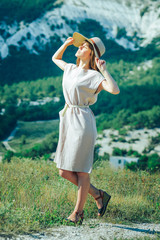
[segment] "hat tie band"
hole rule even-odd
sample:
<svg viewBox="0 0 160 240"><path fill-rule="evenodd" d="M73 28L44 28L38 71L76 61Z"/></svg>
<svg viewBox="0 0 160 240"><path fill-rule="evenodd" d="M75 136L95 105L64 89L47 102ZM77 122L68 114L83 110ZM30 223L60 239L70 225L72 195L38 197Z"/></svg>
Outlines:
<svg viewBox="0 0 160 240"><path fill-rule="evenodd" d="M95 48L98 54L99 58L100 58L101 55L99 49L93 39L90 39L94 45Z"/></svg>

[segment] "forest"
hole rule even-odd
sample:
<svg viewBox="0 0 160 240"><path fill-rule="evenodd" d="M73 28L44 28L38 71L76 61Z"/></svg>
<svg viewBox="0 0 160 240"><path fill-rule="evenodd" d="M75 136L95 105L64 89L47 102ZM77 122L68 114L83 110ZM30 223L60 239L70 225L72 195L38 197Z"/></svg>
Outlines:
<svg viewBox="0 0 160 240"><path fill-rule="evenodd" d="M106 62L107 69L119 85L120 91L120 95L113 95L103 91L99 94L97 103L91 107L96 117L97 127L99 132L107 128L120 129L128 126L132 129L160 127L159 118L160 120L160 108L159 103L160 97L160 53L159 38L155 39L147 46L134 51L126 49L119 45L114 40L105 39L105 31L98 22L89 19L79 23L79 30L82 34L87 35L89 26L90 35L100 35L104 40L106 51L104 58ZM0 140L4 140L15 127L18 121L29 121L59 119L59 111L64 107L64 100L62 92L62 71L55 66L51 59L53 54L62 43L59 37L56 35L52 38L50 43L46 45L45 51L41 51L38 55L30 54L25 48L21 48L18 52L15 46L10 46L10 56L3 60L1 64L0 73L2 77L0 84ZM64 60L72 62L76 61L74 54L76 50L74 46L70 46L70 51L66 51L64 55ZM49 96L52 100L44 105L30 106L31 101L35 101L42 100ZM31 152L41 152L45 153L45 150L35 150L41 147L35 146L33 150L31 148L28 152L22 154L27 156L32 155ZM57 102L53 100L55 97L59 99ZM74 27L75 23L69 22ZM123 33L119 30L119 35ZM46 152L50 151L46 149Z"/></svg>

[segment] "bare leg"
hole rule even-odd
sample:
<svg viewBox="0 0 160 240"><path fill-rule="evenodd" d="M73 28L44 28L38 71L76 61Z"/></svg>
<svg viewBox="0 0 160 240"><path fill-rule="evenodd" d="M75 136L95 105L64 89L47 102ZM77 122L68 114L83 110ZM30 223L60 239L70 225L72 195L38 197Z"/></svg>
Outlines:
<svg viewBox="0 0 160 240"><path fill-rule="evenodd" d="M77 172L74 172L60 169L59 172L60 176L61 176L66 179L73 183L74 185L78 186L78 177ZM95 198L99 196L99 190L90 183L90 184L89 188L88 193ZM100 208L104 205L102 205L102 200L101 198L97 200L96 203L98 208Z"/></svg>
<svg viewBox="0 0 160 240"><path fill-rule="evenodd" d="M78 184L78 193L77 202L75 208L73 212L73 213L67 218L73 221L77 220L76 219L76 212L82 213L83 212L83 208L87 198L88 193L90 186L90 181L89 174L87 173L81 172L77 172Z"/></svg>
<svg viewBox="0 0 160 240"><path fill-rule="evenodd" d="M87 198L88 193L90 186L90 181L89 174L87 173L81 172L77 172L78 180L78 195L77 202L75 207L75 211L79 211L78 210L82 211Z"/></svg>

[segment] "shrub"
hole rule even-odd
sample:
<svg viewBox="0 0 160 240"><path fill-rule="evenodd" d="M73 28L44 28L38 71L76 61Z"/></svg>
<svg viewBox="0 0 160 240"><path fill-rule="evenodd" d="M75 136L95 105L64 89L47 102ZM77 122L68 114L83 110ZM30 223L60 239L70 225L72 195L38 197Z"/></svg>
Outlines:
<svg viewBox="0 0 160 240"><path fill-rule="evenodd" d="M41 144L35 144L35 146L33 148L24 150L16 154L18 156L25 157L29 157L33 159L42 157L42 156L47 154L51 154L51 153L56 151L56 149L58 141L58 132L55 132L53 133L48 136L47 137Z"/></svg>
<svg viewBox="0 0 160 240"><path fill-rule="evenodd" d="M123 149L115 148L113 148L112 155L117 156L125 156L127 154L127 150Z"/></svg>
<svg viewBox="0 0 160 240"><path fill-rule="evenodd" d="M126 163L125 168L130 170L133 171L137 171L138 170L137 163L136 162L132 162L130 163Z"/></svg>
<svg viewBox="0 0 160 240"><path fill-rule="evenodd" d="M147 13L149 9L149 6L145 6L145 7L141 9L140 14L141 17L143 17L145 13Z"/></svg>
<svg viewBox="0 0 160 240"><path fill-rule="evenodd" d="M3 163L6 162L10 163L13 156L14 156L14 152L9 150L8 150L3 157L3 161L2 159Z"/></svg>
<svg viewBox="0 0 160 240"><path fill-rule="evenodd" d="M148 158L148 169L152 172L154 172L160 170L160 156L159 155L155 153L155 154L150 155Z"/></svg>

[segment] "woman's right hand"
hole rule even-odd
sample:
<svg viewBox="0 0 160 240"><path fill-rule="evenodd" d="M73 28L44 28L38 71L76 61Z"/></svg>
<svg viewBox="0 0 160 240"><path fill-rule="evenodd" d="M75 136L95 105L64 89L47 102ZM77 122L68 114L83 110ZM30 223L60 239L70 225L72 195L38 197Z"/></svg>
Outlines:
<svg viewBox="0 0 160 240"><path fill-rule="evenodd" d="M71 37L67 38L68 39L64 42L66 43L64 44L68 46L73 44L74 39Z"/></svg>
<svg viewBox="0 0 160 240"><path fill-rule="evenodd" d="M52 60L57 66L63 70L64 70L66 64L67 64L66 62L62 60L62 57L64 52L68 46L73 44L74 39L71 37L69 37L63 44L55 53L52 57Z"/></svg>

